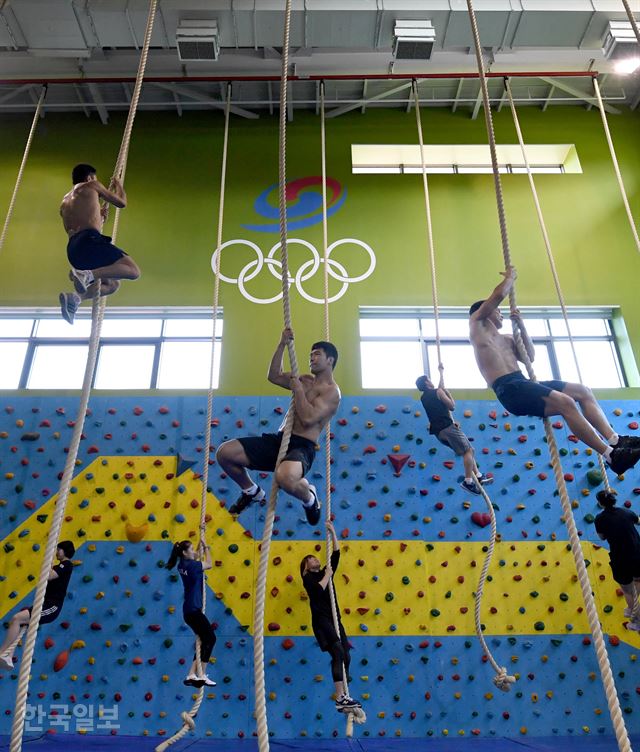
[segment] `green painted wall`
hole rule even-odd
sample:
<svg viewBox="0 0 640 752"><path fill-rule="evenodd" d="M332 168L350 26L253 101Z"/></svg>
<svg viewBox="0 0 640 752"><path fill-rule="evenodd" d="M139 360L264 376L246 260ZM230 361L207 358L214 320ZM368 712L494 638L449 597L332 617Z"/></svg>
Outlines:
<svg viewBox="0 0 640 752"><path fill-rule="evenodd" d="M135 126L126 179L130 205L122 216L118 242L139 262L144 274L137 283L125 283L112 305L211 305L213 286L210 259L216 238L223 120L220 113L161 114L139 113ZM351 143L416 143L415 116L402 111L370 110L364 116L358 111L327 122L328 173L347 187L345 206L329 221L329 241L349 236L369 242L378 257L375 273L365 281L353 285L331 308L331 335L342 355L336 375L345 393L360 394L357 312L360 305L430 305L422 180L420 176L351 175ZM580 107L554 107L543 113L531 106L520 111L525 140L534 143L575 143L584 174L538 176L536 180L567 304L620 304L634 352L640 353L640 306L637 301L640 260L622 207L599 116ZM40 123L5 246L0 256L0 306L56 306L58 290L68 287L65 237L58 215L59 200L69 186L69 169L78 161L91 161L106 182L116 157L125 117L113 116L106 128L95 118L50 114ZM502 259L492 178L487 176L431 176L430 182L441 305L464 305L484 295L497 283ZM279 236L248 231L241 224L263 222L252 208L258 194L277 180L277 117L262 116L258 121L232 119L223 239L244 238L257 242L266 254ZM236 286L221 284L221 300L226 312L221 392L234 394L271 393L263 377L282 324L282 304L257 305L242 298ZM519 271L518 296L521 305L557 304L526 176L503 178L512 254ZM611 116L610 123L635 218L640 218L640 112ZM297 114L288 129L287 173L289 180L320 173L319 120L313 114ZM468 113L431 109L422 114L426 141L437 143L483 143L486 139L483 120L470 121ZM29 126L29 119L4 117L0 122L0 207L7 207ZM292 289L292 309L299 360L304 366L308 344L322 335L323 307L306 302ZM353 276L366 269L365 255L350 246L334 254ZM236 247L223 258L223 273L235 272L254 257L252 250ZM265 270L248 287L257 296L276 295L279 283ZM510 114L506 109L495 116L498 142L516 142ZM321 225L289 233L322 247ZM308 252L296 247L291 252L291 271L309 258ZM322 295L320 272L304 285L310 294Z"/></svg>

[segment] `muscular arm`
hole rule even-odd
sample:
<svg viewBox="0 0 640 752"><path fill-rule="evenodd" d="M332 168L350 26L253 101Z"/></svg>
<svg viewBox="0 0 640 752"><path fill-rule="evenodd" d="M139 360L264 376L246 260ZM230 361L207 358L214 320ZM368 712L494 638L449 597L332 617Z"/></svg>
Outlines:
<svg viewBox="0 0 640 752"><path fill-rule="evenodd" d="M496 287L490 295L472 315L470 319L471 322L481 321L489 317L499 306L502 301L511 291L515 282L516 274L514 267L509 267L506 272L502 273L504 278Z"/></svg>
<svg viewBox="0 0 640 752"><path fill-rule="evenodd" d="M303 376L299 378L294 378L289 373L289 384L294 396L294 400L296 416L301 425L305 428L322 423L329 419L336 413L339 406L340 398L339 393L337 388L332 389L328 394L322 394L309 401L306 395L302 380L312 378L308 376Z"/></svg>
<svg viewBox="0 0 640 752"><path fill-rule="evenodd" d="M284 350L288 342L293 339L293 332L289 329L284 329L281 339L275 351L269 366L267 377L269 382L282 387L286 389L290 389L291 372L283 372L283 364Z"/></svg>
<svg viewBox="0 0 640 752"><path fill-rule="evenodd" d="M204 559L202 562L202 566L203 570L208 570L212 568L212 563L210 547L206 545L205 550L205 554Z"/></svg>
<svg viewBox="0 0 640 752"><path fill-rule="evenodd" d="M122 185L118 182L116 182L116 192L113 192L108 189L97 180L92 180L82 185L83 191L87 189L96 191L100 198L118 208L125 208L127 204L126 194Z"/></svg>
<svg viewBox="0 0 640 752"><path fill-rule="evenodd" d="M438 387L437 392L438 399L446 406L448 410L453 411L455 408L455 402L450 394L447 390Z"/></svg>

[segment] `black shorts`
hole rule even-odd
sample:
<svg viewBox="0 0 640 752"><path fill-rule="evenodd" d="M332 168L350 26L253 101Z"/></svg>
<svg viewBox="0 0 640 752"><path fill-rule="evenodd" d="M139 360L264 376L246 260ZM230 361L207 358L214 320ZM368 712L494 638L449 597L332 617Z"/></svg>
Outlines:
<svg viewBox="0 0 640 752"><path fill-rule="evenodd" d="M632 556L626 558L621 561L616 561L610 560L610 564L614 580L621 585L628 585L635 579L640 579L640 560Z"/></svg>
<svg viewBox="0 0 640 752"><path fill-rule="evenodd" d="M531 381L520 372L516 371L498 378L491 386L502 405L511 413L518 416L529 415L527 416L545 417L546 404L543 398L548 396L553 390L562 392L566 386L566 381L552 380L537 382Z"/></svg>
<svg viewBox="0 0 640 752"><path fill-rule="evenodd" d="M340 630L340 638L338 639L334 624L332 619L327 619L323 618L312 621L312 627L314 635L322 652L328 652L333 644L339 641L341 642L345 651L349 650L348 640L342 623L339 624Z"/></svg>
<svg viewBox="0 0 640 752"><path fill-rule="evenodd" d="M276 434L263 433L261 437L242 437L238 439L244 449L249 461L249 469L270 472L274 470L283 434L280 432ZM315 442L300 436L292 434L289 441L288 450L282 461L296 461L301 462L304 476L311 467L315 457L316 447Z"/></svg>
<svg viewBox="0 0 640 752"><path fill-rule="evenodd" d="M69 239L67 247L67 256L70 263L74 268L82 270L93 269L110 265L116 262L127 254L111 242L111 237L103 235L95 229L89 228L78 232Z"/></svg>
<svg viewBox="0 0 640 752"><path fill-rule="evenodd" d="M59 606L55 604L51 604L43 603L42 611L41 613L40 624L45 624L50 623L56 620L59 615L61 610ZM31 616L33 605L27 608Z"/></svg>

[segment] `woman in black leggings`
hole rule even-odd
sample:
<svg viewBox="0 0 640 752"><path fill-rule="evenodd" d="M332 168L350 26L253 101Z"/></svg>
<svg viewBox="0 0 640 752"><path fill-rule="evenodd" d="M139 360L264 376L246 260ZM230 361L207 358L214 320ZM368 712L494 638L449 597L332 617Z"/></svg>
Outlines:
<svg viewBox="0 0 640 752"><path fill-rule="evenodd" d="M212 568L210 547L205 545L205 554L204 563L196 558L197 554L190 541L184 540L174 544L169 560L166 566L170 570L177 564L184 588L183 618L185 622L200 639L200 651L202 670L201 674L197 674L197 662L195 656L188 674L183 683L188 686L200 687L204 686L214 687L217 683L207 676L205 669L216 641L215 631L203 612L203 571Z"/></svg>
<svg viewBox="0 0 640 752"><path fill-rule="evenodd" d="M324 652L328 652L331 658L331 671L336 693L336 709L342 712L362 707L360 703L346 694L344 678L348 673L350 663L349 642L342 625L336 595L336 609L338 617L339 635L336 630L332 614L329 585L338 566L340 556L339 543L332 523L327 521L326 526L332 538L333 550L330 561L325 568L321 568L320 561L313 555L307 555L301 561L300 570L304 586L308 594L312 620L312 628L320 649Z"/></svg>

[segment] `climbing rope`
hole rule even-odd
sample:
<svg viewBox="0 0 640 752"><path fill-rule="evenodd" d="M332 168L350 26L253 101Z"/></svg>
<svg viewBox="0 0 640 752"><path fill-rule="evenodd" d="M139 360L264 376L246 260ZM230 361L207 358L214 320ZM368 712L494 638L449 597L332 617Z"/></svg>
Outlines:
<svg viewBox="0 0 640 752"><path fill-rule="evenodd" d="M631 209L622 176L614 146L598 82L594 75L593 80L594 88L609 150L624 206L629 222L632 234L638 251L640 252L640 238Z"/></svg>
<svg viewBox="0 0 640 752"><path fill-rule="evenodd" d="M327 192L325 113L325 93L324 80L320 85L321 150L322 201L323 250L324 272L324 339L330 342L329 290L328 273L329 262L328 249ZM330 522L332 517L331 498L331 426L330 421L325 428L325 462L326 496L325 518L326 522ZM354 708L345 713L346 717L346 729L345 734L348 738L353 736L353 726L354 722L359 725L366 723L366 712L361 708ZM328 583L333 624L337 637L341 639L340 623L333 580L331 576ZM333 551L333 540L328 530L326 540L326 560L329 565ZM350 696L346 669L343 662L342 669L344 692L346 696Z"/></svg>
<svg viewBox="0 0 640 752"><path fill-rule="evenodd" d="M626 12L630 23L633 29L639 44L640 44L640 29L630 6L628 0L622 0Z"/></svg>
<svg viewBox="0 0 640 752"><path fill-rule="evenodd" d="M591 587L565 481L555 438L549 421L544 419L544 427L557 486L563 510L563 517L568 530L570 543L584 600L609 709L619 747L622 752L631 752L631 746L624 722L617 694ZM501 232L505 270L512 266L508 238L501 183L497 158L495 138L479 34L472 0L466 0L472 30L483 99L485 118L491 154L497 205ZM513 325L514 338L520 358L525 364L530 378L536 380L532 365L525 348L516 313L517 309L515 291L513 287L509 296Z"/></svg>
<svg viewBox="0 0 640 752"><path fill-rule="evenodd" d="M215 262L215 273L212 312L213 318L211 342L211 353L209 373L209 384L207 398L207 410L204 440L201 499L199 533L199 549L201 560L204 556L206 539L206 515L208 491L209 466L211 446L211 433L213 413L216 332L219 308L219 292L221 255L219 251L222 243L224 216L224 205L226 190L226 178L231 97L231 84L227 83L226 100L224 115L224 128L218 217ZM204 698L204 686L199 688L191 709L180 714L183 725L174 735L155 747L155 752L163 752L179 741L190 731L195 729L195 719ZM204 672L201 660L201 639L196 636L195 649L197 675L202 676ZM206 584L203 579L202 596L204 613L206 611Z"/></svg>
<svg viewBox="0 0 640 752"><path fill-rule="evenodd" d="M92 323L88 354L79 406L58 495L41 567L20 667L10 745L10 752L21 752L29 680L46 587L57 547L74 470L85 420L95 368L105 305L100 295L100 285L98 280L92 303ZM144 41L132 100L114 175L124 175L129 145L147 60L157 0L150 0L150 5ZM113 234L114 242L116 238L118 216L116 211Z"/></svg>
<svg viewBox="0 0 640 752"><path fill-rule="evenodd" d="M47 85L43 85L37 104L32 123L21 162L13 191L0 237L0 251L2 250L5 240L10 220L12 216L15 205L17 194L21 184L24 171L33 139L43 106L47 91Z"/></svg>
<svg viewBox="0 0 640 752"><path fill-rule="evenodd" d="M485 582L494 551L497 538L497 523L492 502L481 483L474 477L474 481L485 501L491 521L491 535L475 596L475 604L474 617L476 632L485 653L496 674L493 680L496 687L506 692L510 690L511 684L515 682L515 677L508 675L506 668L498 665L493 656L484 638L480 616ZM417 82L414 78L412 86L415 108L416 120L419 142L424 194L430 271L435 324L438 367L440 373L439 388L444 389L444 366L441 359L440 337L439 330L439 309L435 254L433 239L432 223L423 134Z"/></svg>
<svg viewBox="0 0 640 752"><path fill-rule="evenodd" d="M294 419L294 401L292 396L283 429L283 434L274 472L267 509L261 545L254 611L254 663L255 709L259 752L266 752L269 748L269 737L266 704L264 665L264 627L266 588L270 548L278 493L279 488L276 479L277 468L287 452ZM291 16L291 0L286 0L281 68L279 127L279 207L282 274L283 310L285 328L291 328L291 316L289 294L289 280L287 242L286 193L286 129L289 47ZM292 376L298 378L298 365L293 341L288 341L288 352Z"/></svg>

